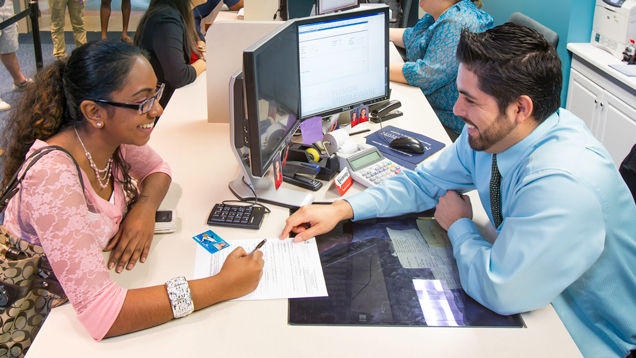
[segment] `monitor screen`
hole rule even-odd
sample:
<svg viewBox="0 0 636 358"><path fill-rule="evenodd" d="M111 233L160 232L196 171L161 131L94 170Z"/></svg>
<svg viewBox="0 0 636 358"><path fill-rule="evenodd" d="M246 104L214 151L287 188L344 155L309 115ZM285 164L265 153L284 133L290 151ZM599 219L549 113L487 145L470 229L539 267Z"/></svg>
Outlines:
<svg viewBox="0 0 636 358"><path fill-rule="evenodd" d="M359 6L359 0L317 0L318 8L318 14L320 15L339 10L343 10L348 9Z"/></svg>
<svg viewBox="0 0 636 358"><path fill-rule="evenodd" d="M389 82L388 67L388 7L367 10L347 12L298 20L298 53L300 77L301 107L301 118L307 118L320 115L324 116L349 110L358 105L370 104L388 99Z"/></svg>
<svg viewBox="0 0 636 358"><path fill-rule="evenodd" d="M248 143L245 144L250 148L250 163L252 174L257 177L263 177L272 164L275 156L280 152L298 126L300 100L296 38L296 24L290 20L244 51L244 73L247 120Z"/></svg>

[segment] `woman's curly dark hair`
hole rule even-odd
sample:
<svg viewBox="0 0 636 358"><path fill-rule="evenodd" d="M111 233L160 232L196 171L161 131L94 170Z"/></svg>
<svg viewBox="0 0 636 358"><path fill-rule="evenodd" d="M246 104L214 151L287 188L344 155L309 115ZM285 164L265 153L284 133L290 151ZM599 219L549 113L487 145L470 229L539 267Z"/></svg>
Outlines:
<svg viewBox="0 0 636 358"><path fill-rule="evenodd" d="M4 176L1 184L4 187L24 161L27 152L36 140L46 141L59 132L72 126L79 127L85 125L85 119L80 109L82 101L97 98L109 99L111 95L123 87L137 58L148 56L145 52L137 47L120 41L103 40L89 43L74 50L68 60L58 60L38 73L33 84L29 85L17 104L12 110L2 138L2 146L6 151L4 158ZM125 161L118 147L113 156L113 165L121 172L123 180L115 179L122 184L124 192L128 200L128 209L138 200L139 194L133 179L129 174L130 164Z"/></svg>

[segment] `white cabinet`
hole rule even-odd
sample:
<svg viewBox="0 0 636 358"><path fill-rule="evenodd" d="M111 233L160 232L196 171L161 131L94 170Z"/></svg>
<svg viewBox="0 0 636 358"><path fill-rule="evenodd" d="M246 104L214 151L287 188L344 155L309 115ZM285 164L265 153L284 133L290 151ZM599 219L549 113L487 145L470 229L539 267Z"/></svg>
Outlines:
<svg viewBox="0 0 636 358"><path fill-rule="evenodd" d="M601 71L599 64L593 64L577 56L579 52L572 51L575 55L572 61L568 91L566 108L584 121L594 136L603 144L610 154L616 166L618 167L636 142L636 90L606 73L609 67L606 63ZM589 52L584 54L589 56Z"/></svg>
<svg viewBox="0 0 636 358"><path fill-rule="evenodd" d="M603 96L600 103L601 107L601 114L599 123L603 123L603 126L599 127L597 137L606 148L612 157L617 167L618 167L630 151L632 147L636 142L636 109L628 105L608 92L604 92Z"/></svg>
<svg viewBox="0 0 636 358"><path fill-rule="evenodd" d="M600 110L600 100L604 91L601 87L595 84L577 71L572 69L570 73L570 80L568 89L568 93L566 109L568 110L583 120L587 126L597 139L600 139L597 134L598 119Z"/></svg>

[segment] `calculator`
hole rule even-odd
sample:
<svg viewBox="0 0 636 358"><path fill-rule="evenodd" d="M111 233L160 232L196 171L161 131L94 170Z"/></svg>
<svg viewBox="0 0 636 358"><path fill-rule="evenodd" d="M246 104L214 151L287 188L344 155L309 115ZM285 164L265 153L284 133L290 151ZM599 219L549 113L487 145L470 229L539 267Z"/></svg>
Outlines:
<svg viewBox="0 0 636 358"><path fill-rule="evenodd" d="M341 167L345 166L349 168L353 179L354 180L368 187L372 187L378 185L383 181L388 178L398 175L404 168L383 156L381 152L375 147L368 145L364 145L360 144L357 152L351 155L341 158Z"/></svg>
<svg viewBox="0 0 636 358"><path fill-rule="evenodd" d="M398 175L404 168L386 158L383 159L370 165L356 171L351 171L352 178L356 181L368 187L370 187L378 185L388 178Z"/></svg>
<svg viewBox="0 0 636 358"><path fill-rule="evenodd" d="M209 215L207 222L208 225L252 229L256 230L260 228L264 217L265 211L264 207L255 206L216 204Z"/></svg>

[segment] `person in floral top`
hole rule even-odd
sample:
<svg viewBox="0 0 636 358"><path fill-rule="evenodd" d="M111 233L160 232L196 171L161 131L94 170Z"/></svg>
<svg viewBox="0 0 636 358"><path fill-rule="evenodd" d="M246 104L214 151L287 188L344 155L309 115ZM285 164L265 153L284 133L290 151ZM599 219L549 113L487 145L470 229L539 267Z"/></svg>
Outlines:
<svg viewBox="0 0 636 358"><path fill-rule="evenodd" d="M7 151L5 158L4 185L31 152L50 144L66 149L79 165L83 188L72 160L63 151L54 151L44 156L29 169L17 195L10 201L5 212L5 226L11 234L42 247L56 275L83 325L95 340L127 333L158 325L221 301L245 295L256 288L262 274L263 261L261 251L249 256L239 247L231 253L218 275L189 282L184 280L172 283L188 285L191 297L188 311L175 311L174 302L163 285L136 289L126 289L118 286L110 277L108 270L113 269L119 273L147 260L154 233L155 214L168 189L171 179L170 167L147 144L156 121L163 111L159 102L164 86L158 82L144 51L132 45L119 41L104 40L89 43L73 51L68 61L58 60L36 76L36 85L28 88L9 121L3 146ZM111 250L108 263L104 260L102 252Z"/></svg>
<svg viewBox="0 0 636 358"><path fill-rule="evenodd" d="M420 0L420 6L427 14L420 19L414 27L405 29L390 29L390 40L397 46L405 48L408 61L403 64L390 63L390 80L405 83L419 87L426 96L431 106L443 124L455 132L460 134L464 122L458 117L453 114L453 106L459 96L456 84L459 63L455 56L462 29L466 28L472 32L482 32L493 27L493 20L490 15L479 9L481 5L481 0Z"/></svg>

